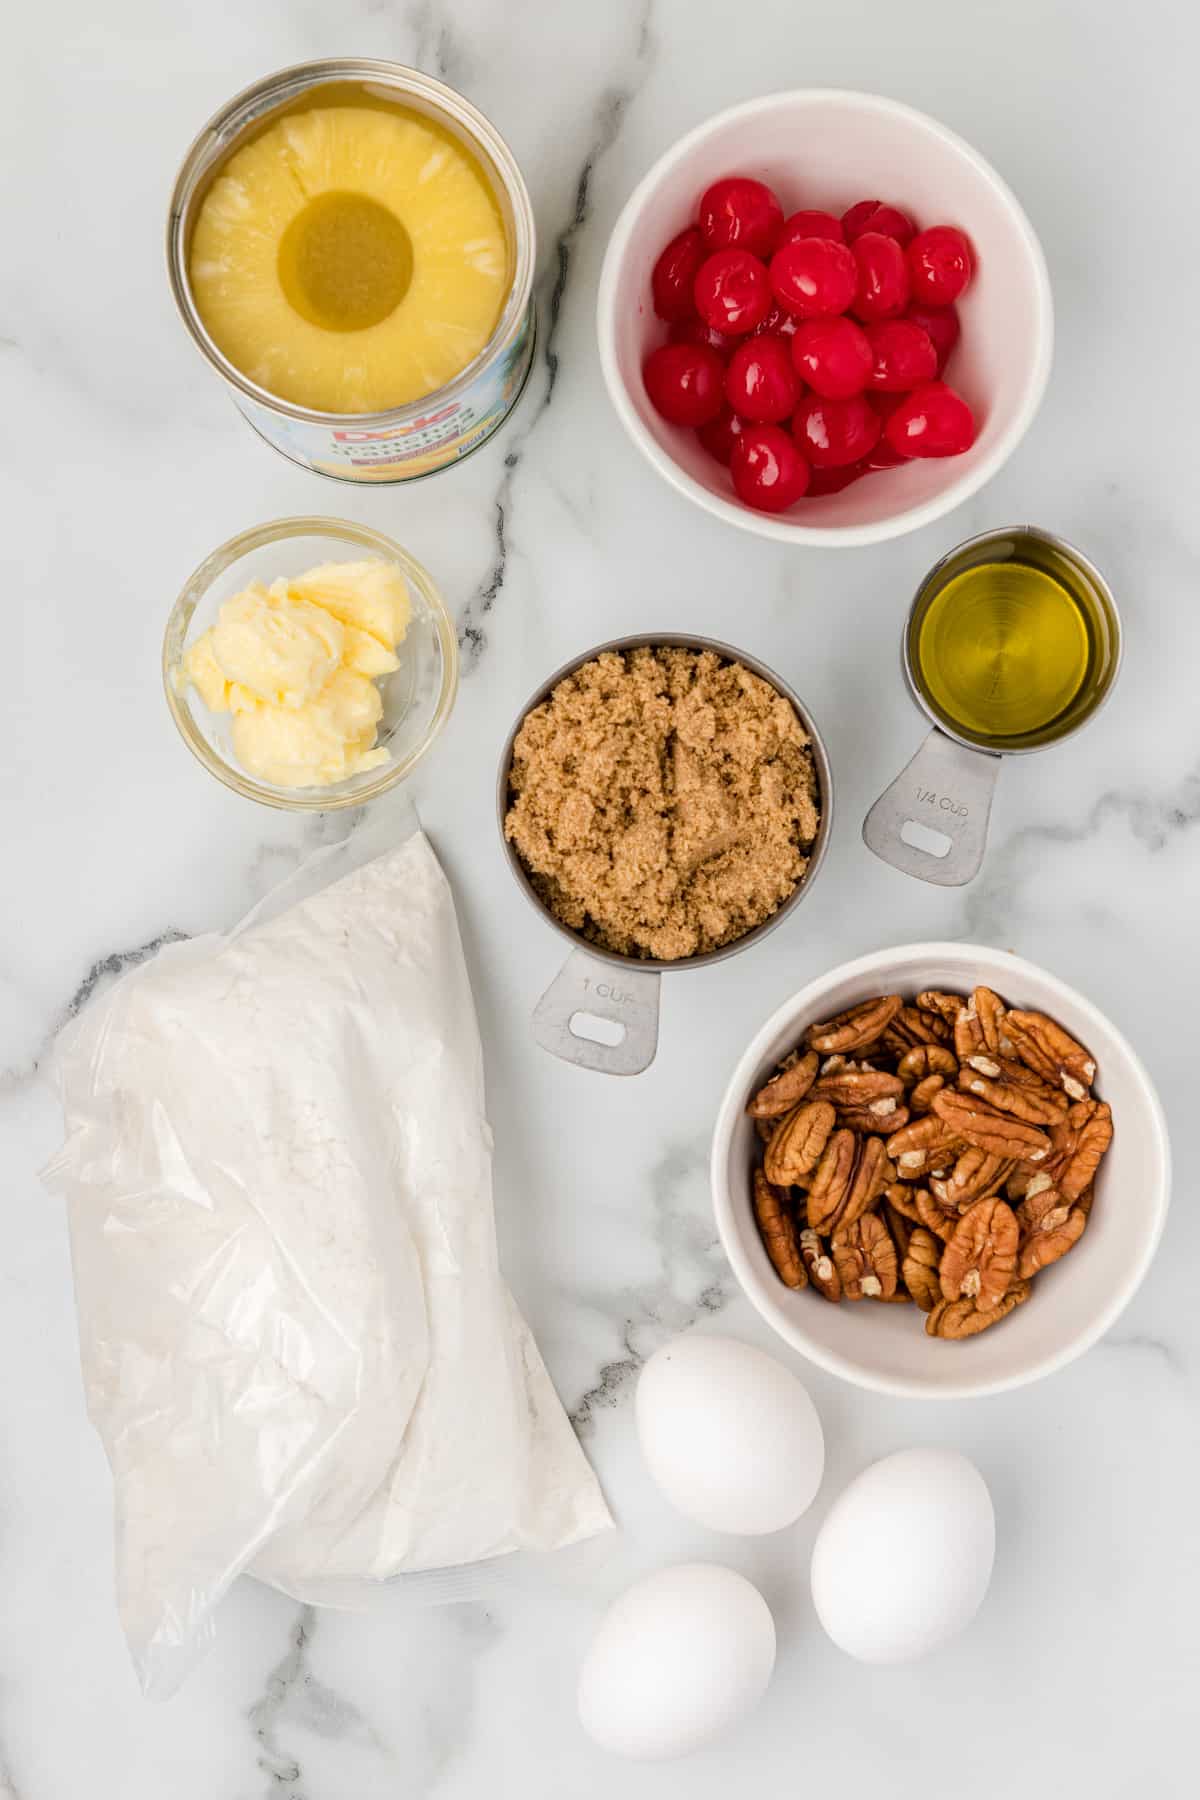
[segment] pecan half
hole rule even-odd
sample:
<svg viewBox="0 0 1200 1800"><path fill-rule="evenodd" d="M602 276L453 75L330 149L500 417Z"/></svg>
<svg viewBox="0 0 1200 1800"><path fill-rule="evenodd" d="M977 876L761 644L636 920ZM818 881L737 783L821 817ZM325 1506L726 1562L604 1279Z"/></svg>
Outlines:
<svg viewBox="0 0 1200 1800"><path fill-rule="evenodd" d="M1008 1038L1006 1023L1008 1015L1004 1004L994 992L985 986L977 986L974 990L969 1004L973 1008L978 1019L985 1047L995 1055L1002 1051Z"/></svg>
<svg viewBox="0 0 1200 1800"><path fill-rule="evenodd" d="M1062 1172L1077 1147L1082 1120L1078 1118L1072 1118L1072 1114L1082 1111L1087 1103L1074 1103L1056 1125L1050 1128L1050 1154L1037 1165L1030 1165L1030 1172L1045 1172L1055 1177Z"/></svg>
<svg viewBox="0 0 1200 1800"><path fill-rule="evenodd" d="M940 1266L940 1279L943 1298L950 1302L968 1297L982 1312L994 1308L1006 1294L1016 1273L1019 1241L1019 1228L1015 1215L1004 1201L994 1198L977 1201L964 1214L943 1253Z"/></svg>
<svg viewBox="0 0 1200 1800"><path fill-rule="evenodd" d="M932 1177L929 1184L934 1197L945 1207L961 1211L976 1200L989 1197L997 1193L1014 1167L1014 1160L995 1156L972 1147L961 1153L947 1178Z"/></svg>
<svg viewBox="0 0 1200 1800"><path fill-rule="evenodd" d="M900 1129L908 1123L911 1115L907 1106L901 1105L893 1098L886 1097L875 1101L864 1109L840 1109L838 1115L839 1123L860 1133L886 1136Z"/></svg>
<svg viewBox="0 0 1200 1800"><path fill-rule="evenodd" d="M956 1207L948 1206L941 1202L926 1188L917 1188L915 1192L917 1213L920 1224L932 1234L942 1240L948 1240L958 1227L962 1216Z"/></svg>
<svg viewBox="0 0 1200 1800"><path fill-rule="evenodd" d="M827 1101L804 1101L778 1125L767 1146L764 1158L764 1169L768 1180L778 1186L794 1185L804 1180L818 1164L835 1123L835 1110Z"/></svg>
<svg viewBox="0 0 1200 1800"><path fill-rule="evenodd" d="M919 1308L927 1313L942 1302L939 1269L942 1252L941 1242L926 1228L917 1228L911 1235L902 1261L901 1272L904 1285Z"/></svg>
<svg viewBox="0 0 1200 1800"><path fill-rule="evenodd" d="M1040 1012L1018 1011L1007 1014L1006 1029L1018 1057L1053 1085L1060 1086L1073 1100L1082 1101L1087 1097L1096 1073L1096 1064L1090 1053L1056 1022Z"/></svg>
<svg viewBox="0 0 1200 1800"><path fill-rule="evenodd" d="M827 1021L810 1026L806 1034L806 1040L810 1047L824 1054L851 1051L876 1041L904 1004L899 995L885 995L862 1003Z"/></svg>
<svg viewBox="0 0 1200 1800"><path fill-rule="evenodd" d="M1064 1165L1057 1176L1057 1184L1066 1200L1075 1201L1091 1186L1101 1160L1111 1143L1113 1134L1111 1109L1105 1102L1085 1101L1072 1106L1068 1115L1069 1122L1075 1132L1075 1140ZM1077 1120L1071 1115L1082 1115Z"/></svg>
<svg viewBox="0 0 1200 1800"><path fill-rule="evenodd" d="M1051 1146L1047 1134L1034 1126L997 1110L985 1101L957 1090L945 1089L934 1098L933 1112L948 1129L965 1139L969 1144L998 1156L1036 1163L1046 1157Z"/></svg>
<svg viewBox="0 0 1200 1800"><path fill-rule="evenodd" d="M932 989L922 991L917 994L915 1002L916 1008L922 1012L931 1013L943 1019L952 1027L960 1011L966 1003L962 996L941 990Z"/></svg>
<svg viewBox="0 0 1200 1800"><path fill-rule="evenodd" d="M978 1065L983 1064L999 1070L999 1064L982 1057L973 1057L967 1067L960 1070L957 1083L961 1090L978 1096L1000 1111L1034 1125L1054 1125L1062 1117L1062 1107L1057 1096L1043 1096L1036 1089L978 1072Z"/></svg>
<svg viewBox="0 0 1200 1800"><path fill-rule="evenodd" d="M1058 1188L1049 1182L1044 1189L1040 1189L1037 1194L1022 1200L1016 1208L1022 1246L1033 1236L1041 1231L1054 1232L1065 1222L1072 1209L1071 1203L1065 1200Z"/></svg>
<svg viewBox="0 0 1200 1800"><path fill-rule="evenodd" d="M755 1118L754 1123L757 1136L765 1144L769 1143L774 1135L777 1127L780 1122L778 1119L764 1118Z"/></svg>
<svg viewBox="0 0 1200 1800"><path fill-rule="evenodd" d="M850 1301L865 1297L888 1298L897 1292L898 1260L895 1245L884 1223L876 1213L869 1212L836 1228L831 1239L831 1253L841 1281L844 1295Z"/></svg>
<svg viewBox="0 0 1200 1800"><path fill-rule="evenodd" d="M1090 1100L1069 1103L1066 1113L1050 1131L1050 1153L1040 1166L1040 1170L1050 1174L1055 1181L1059 1180L1079 1149L1084 1127L1094 1116L1100 1103Z"/></svg>
<svg viewBox="0 0 1200 1800"><path fill-rule="evenodd" d="M788 1194L769 1182L761 1169L755 1169L753 1179L753 1210L765 1251L780 1278L788 1288L798 1290L807 1286L808 1280L800 1254L797 1229Z"/></svg>
<svg viewBox="0 0 1200 1800"><path fill-rule="evenodd" d="M910 1091L908 1098L909 1107L912 1113L922 1117L931 1110L934 1098L946 1085L946 1077L940 1074L932 1074L917 1082Z"/></svg>
<svg viewBox="0 0 1200 1800"><path fill-rule="evenodd" d="M886 1202L893 1211L913 1223L919 1223L920 1219L916 1204L918 1189L902 1182L894 1182L885 1189Z"/></svg>
<svg viewBox="0 0 1200 1800"><path fill-rule="evenodd" d="M960 1011L954 1023L953 1041L955 1053L960 1063L966 1063L972 1056L985 1053L987 1048L977 1010L972 1002L967 1002Z"/></svg>
<svg viewBox="0 0 1200 1800"><path fill-rule="evenodd" d="M893 1100L893 1111L904 1094L904 1085L898 1076L882 1070L845 1067L820 1076L813 1085L813 1097L830 1100L839 1110L850 1109L864 1110L874 1102L885 1099Z"/></svg>
<svg viewBox="0 0 1200 1800"><path fill-rule="evenodd" d="M915 1227L911 1219L890 1203L886 1196L891 1190L885 1190L885 1196L880 1205L879 1213L887 1227L897 1250L898 1257L903 1258L907 1251L910 1240Z"/></svg>
<svg viewBox="0 0 1200 1800"><path fill-rule="evenodd" d="M842 1285L836 1266L817 1232L809 1226L800 1231L800 1252L805 1269L813 1286L826 1300L836 1303L842 1299Z"/></svg>
<svg viewBox="0 0 1200 1800"><path fill-rule="evenodd" d="M859 1139L847 1128L838 1128L829 1136L810 1183L808 1198L808 1218L810 1226L819 1232L827 1232L841 1214L855 1170Z"/></svg>
<svg viewBox="0 0 1200 1800"><path fill-rule="evenodd" d="M925 1328L928 1335L948 1339L961 1339L975 1335L997 1323L1028 1298L1032 1285L1028 1281L1016 1283L996 1306L981 1311L972 1299L966 1298L951 1302L943 1300L927 1315Z"/></svg>
<svg viewBox="0 0 1200 1800"><path fill-rule="evenodd" d="M935 1111L899 1129L886 1140L888 1154L896 1164L900 1180L920 1180L930 1168L946 1166L962 1146L963 1139L944 1124Z"/></svg>
<svg viewBox="0 0 1200 1800"><path fill-rule="evenodd" d="M951 1050L940 1044L920 1044L906 1051L900 1058L897 1065L897 1073L905 1085L915 1084L934 1074L952 1078L957 1075L958 1067L957 1059Z"/></svg>
<svg viewBox="0 0 1200 1800"><path fill-rule="evenodd" d="M882 1139L876 1136L868 1136L860 1139L853 1174L844 1204L837 1218L837 1224L847 1224L862 1216L875 1203L895 1177L895 1170L889 1159Z"/></svg>
<svg viewBox="0 0 1200 1800"><path fill-rule="evenodd" d="M881 1139L873 1136L859 1138L846 1128L839 1128L831 1137L811 1182L808 1200L808 1222L820 1232L827 1232L840 1224L849 1224L862 1215L882 1193L895 1174Z"/></svg>
<svg viewBox="0 0 1200 1800"><path fill-rule="evenodd" d="M1022 1201L1016 1213L1021 1232L1021 1244L1018 1265L1019 1277L1029 1278L1065 1255L1083 1235L1090 1207L1072 1206L1055 1186L1051 1184Z"/></svg>
<svg viewBox="0 0 1200 1800"><path fill-rule="evenodd" d="M1042 1098L1053 1101L1061 1113L1070 1104L1067 1096L1014 1056L1001 1052L993 1053L986 1050L971 1056L965 1066L991 1079L1001 1079L1019 1087L1036 1091Z"/></svg>
<svg viewBox="0 0 1200 1800"><path fill-rule="evenodd" d="M885 1047L900 1055L910 1048L925 1044L949 1044L953 1035L951 1024L936 1013L911 1006L903 1006L881 1035Z"/></svg>
<svg viewBox="0 0 1200 1800"><path fill-rule="evenodd" d="M815 1052L810 1051L801 1056L797 1052L765 1086L752 1097L746 1109L751 1117L766 1118L781 1116L791 1110L806 1096L816 1078L819 1060Z"/></svg>

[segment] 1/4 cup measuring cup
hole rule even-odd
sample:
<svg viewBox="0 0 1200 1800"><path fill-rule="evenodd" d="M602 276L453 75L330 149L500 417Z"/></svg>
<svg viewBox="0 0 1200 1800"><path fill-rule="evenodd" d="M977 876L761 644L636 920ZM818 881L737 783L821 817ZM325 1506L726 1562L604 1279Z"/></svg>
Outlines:
<svg viewBox="0 0 1200 1800"><path fill-rule="evenodd" d="M882 860L919 879L944 887L972 881L982 864L994 789L1003 755L1037 751L1070 736L1096 715L1112 690L1121 661L1121 627L1115 601L1102 575L1080 551L1053 534L1028 525L984 533L957 546L928 573L913 599L902 637L902 664L909 691L934 727L906 767L870 808L863 825L863 841ZM961 676L960 687L937 666L939 647ZM970 705L968 678L980 698L977 707ZM1062 681L1054 680L1050 662L1062 665ZM1038 714L1038 696L1047 691L1044 717Z"/></svg>
<svg viewBox="0 0 1200 1800"><path fill-rule="evenodd" d="M748 948L775 928L807 896L823 862L832 827L833 797L831 770L823 741L807 708L782 678L754 657L711 638L685 634L661 633L625 637L602 644L572 659L547 679L521 710L504 744L498 771L497 812L505 858L525 896L547 922L573 945L571 954L533 1011L535 1041L555 1056L583 1068L616 1075L637 1075L653 1062L657 1047L661 972L705 967ZM515 738L526 716L549 696L559 682L605 652L671 647L712 651L726 662L738 663L758 676L791 702L809 739L818 788L820 820L803 878L771 916L736 940L700 955L669 961L628 956L603 949L558 920L536 891L524 864L503 830L509 803L509 775Z"/></svg>

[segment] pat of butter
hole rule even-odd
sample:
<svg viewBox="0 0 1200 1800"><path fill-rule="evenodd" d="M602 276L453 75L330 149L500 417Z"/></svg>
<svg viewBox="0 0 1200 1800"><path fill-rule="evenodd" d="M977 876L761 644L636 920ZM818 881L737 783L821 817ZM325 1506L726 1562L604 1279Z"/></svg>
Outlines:
<svg viewBox="0 0 1200 1800"><path fill-rule="evenodd" d="M212 659L230 683L239 684L258 700L297 709L316 697L343 660L344 636L341 623L317 605L291 597L285 584L275 583L271 591L256 583L223 604L211 632Z"/></svg>
<svg viewBox="0 0 1200 1800"><path fill-rule="evenodd" d="M389 651L405 636L412 611L407 587L395 565L379 560L324 564L288 583L289 593L298 601L311 601L348 627L354 627L378 640Z"/></svg>
<svg viewBox="0 0 1200 1800"><path fill-rule="evenodd" d="M400 666L395 651L409 624L411 609L407 587L396 565L376 560L322 565L295 579L280 578L267 587L257 581L221 605L216 623L193 644L183 659L182 673L211 711L233 713L232 740L236 758L249 773L278 787L328 786L388 762L390 753L375 744L384 702L374 680Z"/></svg>

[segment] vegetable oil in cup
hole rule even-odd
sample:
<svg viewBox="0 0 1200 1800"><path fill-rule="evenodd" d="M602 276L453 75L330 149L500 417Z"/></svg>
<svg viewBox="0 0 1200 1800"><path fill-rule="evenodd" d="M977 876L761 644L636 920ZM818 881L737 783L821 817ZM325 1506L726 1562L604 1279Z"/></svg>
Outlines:
<svg viewBox="0 0 1200 1800"><path fill-rule="evenodd" d="M955 548L928 573L912 604L902 639L903 667L913 697L934 727L905 769L870 808L862 832L868 848L897 869L938 886L959 886L973 879L982 864L993 792L1002 754L1038 750L1067 737L1096 714L1115 682L1121 655L1120 623L1114 599L1102 576L1081 553L1057 537L1030 526L984 534Z"/></svg>
<svg viewBox="0 0 1200 1800"><path fill-rule="evenodd" d="M1094 710L1112 680L1117 641L1110 597L1089 564L1054 540L1032 531L989 535L989 539L951 554L924 583L909 619L904 650L910 678L922 701L945 729L972 744L999 751L1034 749L1065 735Z"/></svg>

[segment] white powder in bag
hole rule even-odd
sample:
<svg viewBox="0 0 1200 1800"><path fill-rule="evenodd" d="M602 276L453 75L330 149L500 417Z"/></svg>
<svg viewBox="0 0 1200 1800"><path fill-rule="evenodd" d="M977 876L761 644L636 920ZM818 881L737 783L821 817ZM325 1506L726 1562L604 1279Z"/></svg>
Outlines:
<svg viewBox="0 0 1200 1800"><path fill-rule="evenodd" d="M94 1002L63 1034L55 1061L69 1135L46 1178L67 1194L87 1402L113 1467L117 1529L117 1587L123 1625L147 1690L171 1692L211 1633L215 1602L244 1568L307 1600L344 1595L347 1583L474 1561L519 1547L555 1548L612 1524L602 1496L498 1269L480 1041L449 888L425 836L420 834L262 923L165 949Z"/></svg>

